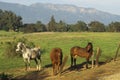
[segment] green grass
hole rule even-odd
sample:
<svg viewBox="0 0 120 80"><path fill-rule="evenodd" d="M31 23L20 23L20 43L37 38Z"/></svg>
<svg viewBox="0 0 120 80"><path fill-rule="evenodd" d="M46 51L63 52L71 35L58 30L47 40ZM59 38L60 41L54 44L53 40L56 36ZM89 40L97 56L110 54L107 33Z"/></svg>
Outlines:
<svg viewBox="0 0 120 80"><path fill-rule="evenodd" d="M88 42L92 42L94 47L94 51L96 51L96 48L99 47L102 49L102 54L100 58L101 61L105 61L107 58L108 57L114 57L117 47L120 42L120 33L102 33L84 32L67 32L63 33L57 32L53 33L55 32L36 33L32 33L26 34L14 32L8 32L0 31L0 42L2 42L3 44L0 44L0 72L3 71L5 71L16 68L24 67L24 64L22 58L7 58L7 59L1 54L6 54L2 52L4 52L4 43L4 42L11 41L15 40L13 39L15 38L19 38L24 37L28 39L30 41L35 42L33 43L37 46L40 46L42 51L42 66L43 66L47 65L51 63L49 56L49 54L52 48L56 47L60 47L63 51L63 56L68 55L69 57L67 63L67 66L71 65L70 64L70 56L69 56L70 52L70 48L77 45L78 46L84 47L86 46ZM85 59L79 58L77 58L77 62L78 64L84 61L85 61ZM35 66L35 64L32 60L32 66Z"/></svg>

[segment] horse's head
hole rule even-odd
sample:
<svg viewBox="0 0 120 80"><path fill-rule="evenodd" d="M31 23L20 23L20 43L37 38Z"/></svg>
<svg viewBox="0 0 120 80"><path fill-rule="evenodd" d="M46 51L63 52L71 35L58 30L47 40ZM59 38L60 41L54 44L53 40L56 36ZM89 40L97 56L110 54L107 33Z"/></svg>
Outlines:
<svg viewBox="0 0 120 80"><path fill-rule="evenodd" d="M92 52L93 50L93 46L91 42L89 42L86 47L87 51L88 52Z"/></svg>
<svg viewBox="0 0 120 80"><path fill-rule="evenodd" d="M22 51L22 49L24 45L22 42L18 42L16 52L21 51Z"/></svg>

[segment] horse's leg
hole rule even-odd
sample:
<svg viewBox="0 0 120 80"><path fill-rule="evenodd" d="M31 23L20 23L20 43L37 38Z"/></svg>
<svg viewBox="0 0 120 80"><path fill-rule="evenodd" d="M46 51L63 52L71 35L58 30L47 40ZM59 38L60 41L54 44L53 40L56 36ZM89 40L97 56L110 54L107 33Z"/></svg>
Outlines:
<svg viewBox="0 0 120 80"><path fill-rule="evenodd" d="M39 59L39 62L38 67L39 65L38 69L41 70L41 64L42 60L41 62L41 57L37 58Z"/></svg>
<svg viewBox="0 0 120 80"><path fill-rule="evenodd" d="M37 66L36 67L38 71L39 69L38 62L36 58L34 59Z"/></svg>
<svg viewBox="0 0 120 80"><path fill-rule="evenodd" d="M74 58L74 65L76 68L76 58Z"/></svg>
<svg viewBox="0 0 120 80"><path fill-rule="evenodd" d="M86 69L88 69L89 58L86 58Z"/></svg>
<svg viewBox="0 0 120 80"><path fill-rule="evenodd" d="M29 58L27 60L28 64L28 68L30 71L30 59Z"/></svg>
<svg viewBox="0 0 120 80"><path fill-rule="evenodd" d="M52 67L53 65L53 75L57 74L56 73L56 64L53 63Z"/></svg>
<svg viewBox="0 0 120 80"><path fill-rule="evenodd" d="M60 64L59 62L56 66L56 73L59 73L60 68Z"/></svg>
<svg viewBox="0 0 120 80"><path fill-rule="evenodd" d="M25 70L27 70L27 61L28 60L24 59L25 66Z"/></svg>
<svg viewBox="0 0 120 80"><path fill-rule="evenodd" d="M73 56L71 54L71 68L73 65Z"/></svg>

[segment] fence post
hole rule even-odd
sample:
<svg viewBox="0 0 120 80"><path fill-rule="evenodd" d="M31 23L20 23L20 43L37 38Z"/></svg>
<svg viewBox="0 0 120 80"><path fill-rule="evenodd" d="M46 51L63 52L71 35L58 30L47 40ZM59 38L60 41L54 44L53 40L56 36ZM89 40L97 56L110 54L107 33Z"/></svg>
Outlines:
<svg viewBox="0 0 120 80"><path fill-rule="evenodd" d="M94 53L93 51L92 58L92 68L94 68Z"/></svg>
<svg viewBox="0 0 120 80"><path fill-rule="evenodd" d="M67 61L68 57L69 56L65 56L63 60L61 67L60 65L59 76L60 76L62 72L63 68L65 65Z"/></svg>
<svg viewBox="0 0 120 80"><path fill-rule="evenodd" d="M116 57L117 58L120 46L120 44L119 44L117 49L116 52L114 59L114 61L116 61Z"/></svg>
<svg viewBox="0 0 120 80"><path fill-rule="evenodd" d="M99 65L99 58L101 54L100 48L98 46L96 56L96 67L100 66Z"/></svg>

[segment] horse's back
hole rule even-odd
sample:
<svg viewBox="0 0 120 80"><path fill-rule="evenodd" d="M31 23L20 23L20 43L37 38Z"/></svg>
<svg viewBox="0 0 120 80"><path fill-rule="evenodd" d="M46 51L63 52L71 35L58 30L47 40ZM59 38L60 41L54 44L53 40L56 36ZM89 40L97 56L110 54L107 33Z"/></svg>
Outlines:
<svg viewBox="0 0 120 80"><path fill-rule="evenodd" d="M51 61L56 62L57 62L61 61L63 56L62 53L62 49L58 48L53 48L50 54Z"/></svg>
<svg viewBox="0 0 120 80"><path fill-rule="evenodd" d="M31 51L31 58L34 58L32 59L37 58L39 59L41 55L40 49L38 48L32 48Z"/></svg>
<svg viewBox="0 0 120 80"><path fill-rule="evenodd" d="M89 53L85 50L87 49L77 46L75 46L71 48L70 53L71 56L76 56L76 55L81 57L85 57L89 55Z"/></svg>

